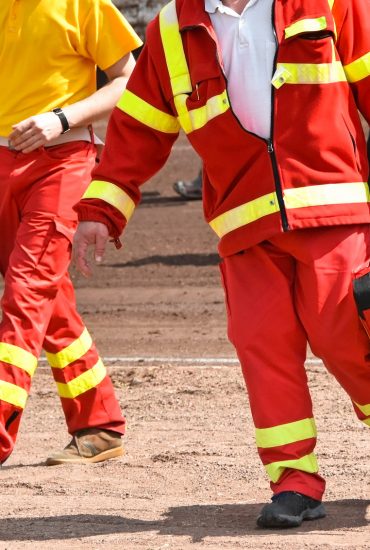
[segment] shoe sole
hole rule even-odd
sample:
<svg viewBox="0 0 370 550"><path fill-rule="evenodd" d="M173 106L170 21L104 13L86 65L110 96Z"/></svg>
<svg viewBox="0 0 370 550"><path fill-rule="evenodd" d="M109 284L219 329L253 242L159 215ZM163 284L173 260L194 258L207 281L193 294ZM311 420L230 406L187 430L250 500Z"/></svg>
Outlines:
<svg viewBox="0 0 370 550"><path fill-rule="evenodd" d="M265 528L282 528L299 527L302 523L305 520L309 521L324 518L326 514L324 506L321 504L314 508L305 510L298 516L293 516L280 514L276 516L269 516L265 517L262 515L257 518L257 526Z"/></svg>
<svg viewBox="0 0 370 550"><path fill-rule="evenodd" d="M116 447L118 448L111 449L98 454L92 457L84 458L85 457L58 458L48 457L45 463L48 466L64 464L73 464L71 463L81 464L96 463L108 460L113 458L117 458L124 455L124 451L123 447Z"/></svg>

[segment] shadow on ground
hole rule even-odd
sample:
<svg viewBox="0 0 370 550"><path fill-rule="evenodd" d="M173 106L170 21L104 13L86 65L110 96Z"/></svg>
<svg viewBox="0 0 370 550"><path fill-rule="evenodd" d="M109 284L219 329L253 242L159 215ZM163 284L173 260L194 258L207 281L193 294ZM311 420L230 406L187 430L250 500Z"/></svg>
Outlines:
<svg viewBox="0 0 370 550"><path fill-rule="evenodd" d="M366 513L370 501L366 500L346 500L326 503L327 518L312 522L304 522L300 528L276 531L256 529L255 520L263 504L244 504L200 505L171 507L160 520L149 521L121 516L81 514L49 517L20 517L0 520L0 541L20 541L60 539L64 540L102 535L139 533L153 531L161 535L184 536L191 538L193 542L200 542L207 537L233 537L251 534L262 537L266 535L270 536L272 532L281 536L321 531L326 532L338 529L358 528L367 526Z"/></svg>
<svg viewBox="0 0 370 550"><path fill-rule="evenodd" d="M186 199L180 196L163 196L158 192L155 191L151 192L142 192L142 199L139 205L140 208L142 208L160 205L161 206L180 206L186 202L194 202L190 199Z"/></svg>
<svg viewBox="0 0 370 550"><path fill-rule="evenodd" d="M155 264L155 265L160 264L168 266L203 266L218 265L220 261L219 254L191 254L161 255L154 255L123 263L116 263L110 264L106 263L105 266L108 267L120 268L145 266Z"/></svg>

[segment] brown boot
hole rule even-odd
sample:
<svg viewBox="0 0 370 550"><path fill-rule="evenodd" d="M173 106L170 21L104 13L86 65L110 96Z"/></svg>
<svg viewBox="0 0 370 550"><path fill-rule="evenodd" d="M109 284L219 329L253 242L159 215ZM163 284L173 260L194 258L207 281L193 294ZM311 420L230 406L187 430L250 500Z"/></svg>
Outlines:
<svg viewBox="0 0 370 550"><path fill-rule="evenodd" d="M75 433L70 443L66 446L64 450L54 453L46 459L46 465L55 465L69 463L95 463L124 455L123 443L122 443L121 434L112 431L104 430L97 428L88 428Z"/></svg>

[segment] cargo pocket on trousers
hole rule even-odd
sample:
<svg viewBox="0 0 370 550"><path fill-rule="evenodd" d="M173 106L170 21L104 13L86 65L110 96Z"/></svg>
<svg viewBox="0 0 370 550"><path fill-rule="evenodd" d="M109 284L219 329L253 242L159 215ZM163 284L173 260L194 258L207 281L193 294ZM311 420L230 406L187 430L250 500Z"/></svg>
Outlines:
<svg viewBox="0 0 370 550"><path fill-rule="evenodd" d="M360 320L367 334L370 339L370 266L368 262L367 264L359 267L353 272L352 277L353 294Z"/></svg>
<svg viewBox="0 0 370 550"><path fill-rule="evenodd" d="M50 225L47 234L44 239L43 249L38 259L33 278L35 286L40 286L40 291L44 294L49 294L51 297L57 290L63 277L66 275L70 262L71 258L73 237L76 229L76 222L59 218L54 218L54 220L50 220ZM44 286L44 291L41 290Z"/></svg>

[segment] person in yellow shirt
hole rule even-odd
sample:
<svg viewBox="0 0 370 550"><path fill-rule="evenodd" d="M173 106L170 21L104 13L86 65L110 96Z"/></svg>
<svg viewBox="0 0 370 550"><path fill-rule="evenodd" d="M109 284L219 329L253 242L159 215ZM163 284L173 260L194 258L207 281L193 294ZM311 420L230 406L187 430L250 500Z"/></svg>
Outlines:
<svg viewBox="0 0 370 550"><path fill-rule="evenodd" d="M4 278L0 332L0 463L4 462L13 450L20 422L40 353L44 349L55 379L69 431L72 439L65 449L50 455L46 461L48 465L72 462L95 462L119 456L123 453L122 438L125 422L110 379L94 344L76 309L74 291L68 273L72 241L77 219L72 207L86 190L96 158L96 147L92 124L110 113L124 89L135 63L131 52L141 45L141 40L110 0L3 0L0 4L0 211L1 238L0 243L0 271ZM96 67L105 72L108 82L102 89L96 90Z"/></svg>

